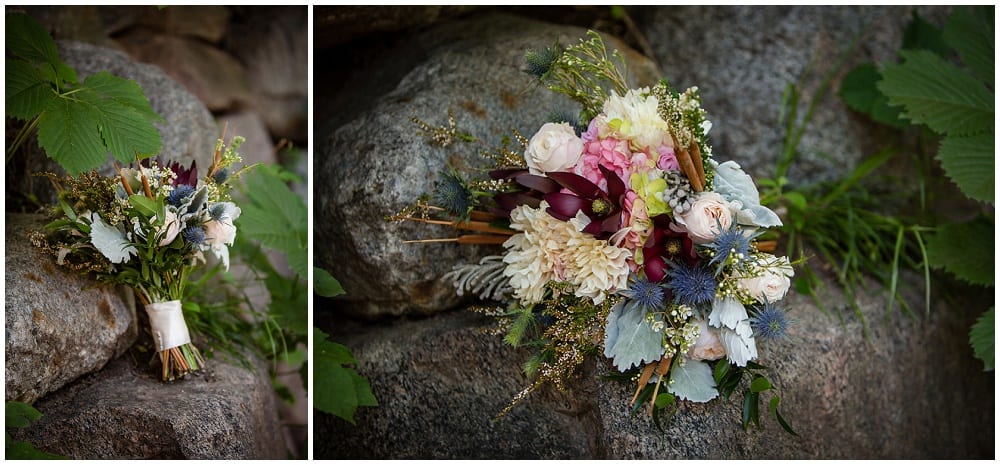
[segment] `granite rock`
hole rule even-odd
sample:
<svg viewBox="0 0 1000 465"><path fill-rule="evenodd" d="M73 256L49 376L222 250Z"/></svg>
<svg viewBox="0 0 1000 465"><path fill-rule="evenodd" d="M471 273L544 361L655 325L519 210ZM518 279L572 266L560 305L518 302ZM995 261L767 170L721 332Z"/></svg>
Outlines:
<svg viewBox="0 0 1000 465"><path fill-rule="evenodd" d="M277 407L266 368L261 361L253 362L252 369L216 358L210 359L205 372L165 384L142 362L146 358L133 353L133 357L120 357L102 370L87 376L34 404L44 416L30 427L14 431L15 439L31 441L38 449L76 459L286 459Z"/></svg>
<svg viewBox="0 0 1000 465"><path fill-rule="evenodd" d="M530 137L554 109L577 110L568 99L533 84L529 76L522 72L524 52L556 42L571 43L585 36L585 30L576 27L558 26L502 14L495 14L473 20L450 22L419 35L370 66L368 73L393 89L385 95L355 91L350 85L340 92L350 97L338 102L337 124L317 122L316 127L331 127L332 132L320 140L314 161L316 264L332 272L348 292L342 306L346 311L374 318L384 314L431 313L459 304L452 285L438 278L452 266L485 256L485 247L450 244L403 244L406 239L445 237L453 233L446 228L408 224L392 224L383 220L431 190L439 172L450 164L467 173L484 165L481 151L499 146L502 138L513 128ZM448 147L432 146L410 119L414 117L436 126L447 125L449 109L453 112L459 129L477 138L471 143L456 141ZM658 74L650 61L631 60L632 76L647 84Z"/></svg>
<svg viewBox="0 0 1000 465"><path fill-rule="evenodd" d="M29 231L42 231L46 220L39 215L5 214L5 361L5 400L30 403L83 375L99 369L126 350L137 338L137 328L134 302L129 291L123 291L113 286L99 286L92 279L56 265L54 257L33 245L27 236Z"/></svg>

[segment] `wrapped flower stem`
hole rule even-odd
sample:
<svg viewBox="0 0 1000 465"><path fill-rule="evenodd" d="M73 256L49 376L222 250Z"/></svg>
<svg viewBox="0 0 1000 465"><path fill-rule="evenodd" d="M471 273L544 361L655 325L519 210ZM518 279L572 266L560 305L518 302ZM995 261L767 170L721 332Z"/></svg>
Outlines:
<svg viewBox="0 0 1000 465"><path fill-rule="evenodd" d="M200 370L205 366L205 362L197 348L192 344L187 326L184 320L181 303L178 299L165 302L156 302L145 305L145 309L148 315L156 349L159 355L162 366L161 377L164 382L184 377L188 373Z"/></svg>

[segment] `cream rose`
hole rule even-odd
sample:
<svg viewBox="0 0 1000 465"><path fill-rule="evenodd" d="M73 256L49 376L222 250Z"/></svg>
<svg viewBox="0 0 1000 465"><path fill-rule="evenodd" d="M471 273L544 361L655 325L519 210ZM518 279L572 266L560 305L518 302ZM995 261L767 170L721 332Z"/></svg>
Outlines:
<svg viewBox="0 0 1000 465"><path fill-rule="evenodd" d="M704 192L699 195L690 209L683 213L675 215L674 222L681 232L687 233L694 243L701 244L711 243L724 230L729 229L733 221L733 214L730 205L720 194L712 192Z"/></svg>
<svg viewBox="0 0 1000 465"><path fill-rule="evenodd" d="M760 272L759 276L739 279L739 284L749 291L750 295L760 302L776 302L782 299L786 295L791 283L790 279L794 274L793 268L786 257L776 257L770 254L761 254L764 256L758 260L757 268Z"/></svg>
<svg viewBox="0 0 1000 465"><path fill-rule="evenodd" d="M163 247L168 245L174 241L180 232L181 222L175 212L170 209L167 209L164 218L164 224L157 229L155 237L160 237L159 247Z"/></svg>
<svg viewBox="0 0 1000 465"><path fill-rule="evenodd" d="M709 328L706 320L702 319L697 322L699 330L699 336L693 346L688 350L687 355L689 359L698 361L703 360L718 360L727 354L719 336L718 330L713 328Z"/></svg>
<svg viewBox="0 0 1000 465"><path fill-rule="evenodd" d="M211 219L204 224L206 240L206 244L214 247L224 245L232 245L235 239L236 232L236 228L233 222L241 215L241 209L231 202L222 202L209 207Z"/></svg>
<svg viewBox="0 0 1000 465"><path fill-rule="evenodd" d="M567 123L545 123L530 140L525 153L525 159L531 174L542 175L546 172L565 171L577 164L583 152L583 142L575 133L571 126Z"/></svg>

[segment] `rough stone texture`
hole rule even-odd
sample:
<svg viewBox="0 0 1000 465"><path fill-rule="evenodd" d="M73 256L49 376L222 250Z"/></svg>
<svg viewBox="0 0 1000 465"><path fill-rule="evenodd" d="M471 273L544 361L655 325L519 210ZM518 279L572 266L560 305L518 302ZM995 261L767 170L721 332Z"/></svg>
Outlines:
<svg viewBox="0 0 1000 465"><path fill-rule="evenodd" d="M39 215L5 214L5 221L5 361L5 400L30 403L85 374L99 369L112 359L122 354L137 338L137 329L134 304L129 293L110 286L97 286L93 280L56 265L53 257L32 245L26 235L31 230L41 231L46 221Z"/></svg>
<svg viewBox="0 0 1000 465"><path fill-rule="evenodd" d="M484 248L446 244L403 244L402 240L448 236L453 233L446 228L386 223L384 219L432 188L432 182L448 162L467 172L483 164L480 151L499 146L501 138L513 128L530 137L555 108L576 109L563 97L534 85L522 71L524 51L557 41L568 43L584 36L585 29L547 24L507 15L492 15L474 20L453 22L415 37L404 46L379 59L367 71L368 80L376 74L383 83L399 82L392 91L384 96L354 91L350 84L340 93L364 105L341 101L333 107L345 109L336 119L344 122L322 142L315 160L315 225L316 265L333 270L348 291L344 307L350 311L374 317L385 313L436 312L460 302L450 284L438 281L441 271L483 255ZM410 120L414 116L433 125L447 125L447 110L453 110L459 128L479 139L475 144L458 142L446 148L430 145ZM651 79L658 75L649 62L632 59L635 79ZM315 127L338 127L328 122ZM360 113L352 118L351 109Z"/></svg>
<svg viewBox="0 0 1000 465"><path fill-rule="evenodd" d="M170 383L160 382L148 367L141 363L148 355L135 353L133 357L121 357L101 370L39 401L35 406L43 415L42 419L28 428L15 432L15 439L32 441L39 449L77 459L160 459L175 458L198 459L280 459L286 457L276 405L266 368L258 361L252 371L232 363L211 358L205 374Z"/></svg>
<svg viewBox="0 0 1000 465"><path fill-rule="evenodd" d="M167 8L159 8L152 6L146 6L137 20L139 25L149 27L168 34L193 37L211 43L218 43L226 33L230 17L230 11L226 6L194 5L174 5Z"/></svg>
<svg viewBox="0 0 1000 465"><path fill-rule="evenodd" d="M308 10L306 6L290 7L285 6L271 7L234 7L234 20L225 42L226 47L243 65L246 71L246 79L252 92L254 111L260 114L271 132L277 138L284 137L305 143L308 139L308 63L309 49L307 17Z"/></svg>
<svg viewBox="0 0 1000 465"><path fill-rule="evenodd" d="M153 124L160 130L163 145L159 157L188 165L195 159L202 168L209 166L215 141L218 136L213 120L203 104L156 66L138 63L119 51L83 43L60 41L58 45L61 59L77 69L79 79L101 71L107 71L116 76L134 80L140 85L154 110L164 118L165 122ZM7 165L6 174L8 197L12 191L36 196L42 204L55 203L55 193L46 179L30 176L36 172L50 171L60 173L64 172L58 165L38 150L27 157L16 157ZM110 175L113 171L111 153L101 172Z"/></svg>
<svg viewBox="0 0 1000 465"><path fill-rule="evenodd" d="M359 372L368 378L380 405L374 408L362 407L356 413L354 426L337 417L314 410L314 458L321 459L571 459L592 457L590 440L596 439L594 414L584 415L589 406L574 402L567 396L540 395L531 398L499 422L491 421L528 382L519 368L529 353L510 349L500 338L479 333L491 325L490 320L470 312L458 311L434 316L426 320L404 322L385 329L370 332L337 334L332 339L348 346L360 364Z"/></svg>
<svg viewBox="0 0 1000 465"><path fill-rule="evenodd" d="M636 8L632 11L666 75L676 87L698 86L713 126L710 137L716 159L735 159L754 177L771 176L785 136L779 117L786 86L805 78L800 84L804 94L799 106L800 119L805 113L827 72L836 71L831 90L817 107L800 145L803 154L788 173L793 183L831 180L851 170L863 156L872 154L886 146L888 137L896 137L845 107L837 94L842 77L856 65L865 62L897 61L896 52L902 43L902 31L910 19L912 7L856 6L673 6ZM839 70L835 68L839 59L857 36L858 46ZM926 18L941 17L942 8L922 8L920 14Z"/></svg>
<svg viewBox="0 0 1000 465"><path fill-rule="evenodd" d="M211 111L227 110L250 101L251 93L245 77L242 65L231 56L216 48L195 39L159 33L139 29L117 38L118 41L129 54L138 61L157 65L199 99Z"/></svg>
<svg viewBox="0 0 1000 465"><path fill-rule="evenodd" d="M790 333L791 340L761 350L763 363L772 368L769 378L780 389L782 414L800 434L797 438L783 432L764 406L761 415L762 430L743 431L740 425L741 394L728 403L717 400L707 404L683 403L661 433L647 416L630 416L631 386L596 378L614 369L607 360L585 364L569 393L562 394L550 389L538 392L497 424L489 421L527 382L518 370L529 354L504 345L498 337L479 333L489 321L471 313L458 311L384 327L358 327L317 315L317 324L329 328L333 340L346 344L359 362L359 372L370 379L380 407L359 409L355 426L317 411L315 429L315 458L407 458L489 459L560 458L629 459L875 459L984 458L993 455L995 375L981 371L981 362L972 358L967 342L968 329L976 314L963 312L963 308L978 308L988 296L935 302L926 321L899 316L884 319L884 292L873 285L872 293L857 301L870 326L870 344L862 336L862 328L832 278L825 275L820 297L827 307L845 318L842 325L835 316L825 316L807 296L791 295L784 300L796 322ZM910 305L922 309L922 283L911 275L904 283Z"/></svg>
<svg viewBox="0 0 1000 465"><path fill-rule="evenodd" d="M428 26L437 21L467 13L479 7L473 6L443 5L405 5L401 6L317 6L314 11L315 33L314 43L316 47L334 46L371 35L388 33L401 30Z"/></svg>

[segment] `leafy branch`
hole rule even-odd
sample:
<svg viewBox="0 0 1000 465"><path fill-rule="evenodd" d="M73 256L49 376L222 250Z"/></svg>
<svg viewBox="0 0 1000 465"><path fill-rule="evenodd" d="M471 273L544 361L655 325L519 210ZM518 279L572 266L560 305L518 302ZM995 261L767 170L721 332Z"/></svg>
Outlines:
<svg viewBox="0 0 1000 465"><path fill-rule="evenodd" d="M52 37L33 19L25 14L6 14L5 46L14 58L6 58L5 112L8 116L27 123L19 131L5 152L8 161L33 132L37 130L39 144L52 159L73 176L103 165L109 150L118 161L125 163L155 155L162 146L161 135L152 123L164 120L153 110L138 84L134 81L114 76L107 72L93 74L80 82L75 70L61 60Z"/></svg>

